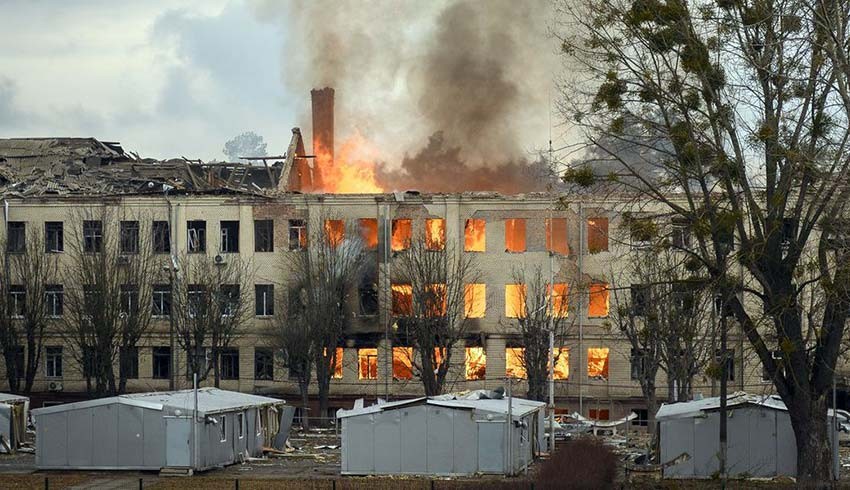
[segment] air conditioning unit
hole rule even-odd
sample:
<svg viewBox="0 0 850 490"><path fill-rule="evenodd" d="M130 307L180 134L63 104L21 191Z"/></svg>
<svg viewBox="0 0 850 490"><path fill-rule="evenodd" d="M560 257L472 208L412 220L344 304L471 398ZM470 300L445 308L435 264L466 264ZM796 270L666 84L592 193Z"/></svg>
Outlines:
<svg viewBox="0 0 850 490"><path fill-rule="evenodd" d="M225 260L224 256L223 256L219 254L214 257L214 262L217 264L224 264Z"/></svg>
<svg viewBox="0 0 850 490"><path fill-rule="evenodd" d="M130 257L126 255L119 255L117 259L117 263L120 265L128 265L130 262Z"/></svg>
<svg viewBox="0 0 850 490"><path fill-rule="evenodd" d="M48 385L48 390L52 392L59 392L63 391L63 383L58 381L50 381Z"/></svg>

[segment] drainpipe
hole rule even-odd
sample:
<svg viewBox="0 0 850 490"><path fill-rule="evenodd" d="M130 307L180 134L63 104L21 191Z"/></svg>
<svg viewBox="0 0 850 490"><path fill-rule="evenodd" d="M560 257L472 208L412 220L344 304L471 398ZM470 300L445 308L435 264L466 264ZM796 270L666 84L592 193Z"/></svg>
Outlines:
<svg viewBox="0 0 850 490"><path fill-rule="evenodd" d="M582 294L578 303L578 310L577 315L578 319L579 339L579 353L579 367L578 371L579 377L578 383L579 393L579 413L583 416L583 388L584 384L583 367L583 307L584 295ZM583 281L583 258L585 246L585 222L583 214L583 202L579 201L578 207L579 225L579 242L578 267L578 272L579 282Z"/></svg>
<svg viewBox="0 0 850 490"><path fill-rule="evenodd" d="M168 209L167 216L169 238L169 246L171 263L168 267L172 298L171 304L173 310L175 294L178 293L177 288L177 268L178 262L176 253L177 243L173 215L174 211L167 192L171 189L165 189L164 194ZM177 358L176 343L177 318L173 311L169 315L169 334L171 357L170 365L169 388L172 391L176 389L176 362Z"/></svg>

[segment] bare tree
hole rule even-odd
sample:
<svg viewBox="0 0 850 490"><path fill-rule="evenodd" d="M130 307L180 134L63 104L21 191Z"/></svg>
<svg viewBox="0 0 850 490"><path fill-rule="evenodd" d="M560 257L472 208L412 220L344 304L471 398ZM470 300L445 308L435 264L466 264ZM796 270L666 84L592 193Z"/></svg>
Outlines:
<svg viewBox="0 0 850 490"><path fill-rule="evenodd" d="M278 314L271 334L275 347L279 349L282 355L282 365L290 371L290 378L295 378L298 385L301 397L302 409L301 419L303 428L308 429L309 390L312 376L312 366L315 360L314 351L317 345L312 335L300 295L301 289L293 287L287 294L293 298L284 314Z"/></svg>
<svg viewBox="0 0 850 490"><path fill-rule="evenodd" d="M311 340L308 351L315 369L319 400L320 414L327 412L330 383L337 363L337 349L352 319L352 307L364 259L363 242L359 228L327 214L322 214L310 222L308 243L309 247L303 250L289 252L284 260L290 277L289 298L285 321L287 325L283 332L290 329L303 329L299 335L305 334ZM308 383L310 371L304 370L298 374ZM300 354L290 361L303 364L304 360Z"/></svg>
<svg viewBox="0 0 850 490"><path fill-rule="evenodd" d="M554 283L538 265L529 271L523 268L515 268L512 273L512 279L517 289L518 311L514 312L516 318L508 323L508 332L513 333L518 332L522 347L517 357L526 374L528 385L527 398L545 402L548 392L547 384L550 364L549 355L550 346L549 342L550 330L553 335L553 361L556 366L562 355L569 355L563 350L572 322L569 318L569 299L567 282ZM558 288L563 285L563 289Z"/></svg>
<svg viewBox="0 0 850 490"><path fill-rule="evenodd" d="M140 232L140 223L151 221L139 218L146 215L119 214L106 208L97 208L75 213L67 244L69 262L63 272L64 294L63 336L82 369L88 393L99 396L125 392L130 357L136 353L138 342L149 331L151 324L152 287L158 268L148 234ZM114 369L117 359L119 368L117 379Z"/></svg>
<svg viewBox="0 0 850 490"><path fill-rule="evenodd" d="M4 355L7 380L11 391L16 392L30 393L39 367L46 331L51 313L48 308L47 292L49 287L58 281L58 261L56 255L45 253L45 244L43 231L30 228L25 234L25 244L16 243L14 248L9 248L7 240L0 244L4 271L3 281L0 285L0 344Z"/></svg>
<svg viewBox="0 0 850 490"><path fill-rule="evenodd" d="M443 392L451 361L453 347L465 338L468 330L468 322L465 312L466 285L479 282L480 274L473 254L459 253L452 243L444 243L436 247L422 236L414 236L409 248L397 254L393 264L393 279L395 283L393 303L399 326L398 332L411 346L416 353L411 361L414 372L422 381L426 396L438 395Z"/></svg>
<svg viewBox="0 0 850 490"><path fill-rule="evenodd" d="M212 373L215 387L221 386L221 355L243 332L252 319L251 289L253 284L253 268L250 261L245 261L237 256L217 259L206 254L183 255L178 261L179 267L172 281L172 313L175 317L175 331L178 343L187 356L187 373L198 373L198 380L204 380ZM206 363L209 352L211 363Z"/></svg>
<svg viewBox="0 0 850 490"><path fill-rule="evenodd" d="M847 61L849 15L845 2L770 2L724 1L712 6L674 1L562 0L559 4L563 52L574 76L565 81L562 104L565 116L582 128L589 142L619 166L611 179L642 202L657 203L692 228L697 243L688 253L700 263L721 294L722 309L729 308L789 410L797 445L798 479L805 484L831 478L827 415L831 387L850 306L850 264L847 247L835 245L834 238L843 232L834 219L846 215L850 166L850 66ZM801 296L822 295L824 307L816 322L803 322ZM816 271L811 280L797 281L807 269ZM640 165L630 158L647 154L650 148L653 159L640 158ZM783 351L781 363L771 354L776 347ZM641 166L650 167L656 179L649 179ZM726 444L721 420L721 453ZM720 327L721 345L727 329Z"/></svg>

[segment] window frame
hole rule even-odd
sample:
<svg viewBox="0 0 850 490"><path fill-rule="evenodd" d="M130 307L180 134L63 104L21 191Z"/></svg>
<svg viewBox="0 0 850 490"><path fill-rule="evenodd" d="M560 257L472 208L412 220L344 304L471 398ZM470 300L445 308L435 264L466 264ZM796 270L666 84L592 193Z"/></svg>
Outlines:
<svg viewBox="0 0 850 490"><path fill-rule="evenodd" d="M27 222L23 221L7 221L6 242L6 251L10 254L22 254L26 252L26 243L27 245L26 234Z"/></svg>
<svg viewBox="0 0 850 490"><path fill-rule="evenodd" d="M235 347L228 347L226 348L222 348L219 355L220 367L220 379L225 380L238 380L240 376L240 371L239 367L240 355L239 349ZM225 359L227 359L228 364L225 363Z"/></svg>
<svg viewBox="0 0 850 490"><path fill-rule="evenodd" d="M51 379L63 378L63 346L45 346L45 377Z"/></svg>
<svg viewBox="0 0 850 490"><path fill-rule="evenodd" d="M240 220L220 220L219 225L219 238L220 236L219 249L220 253L225 254L238 254L240 251Z"/></svg>
<svg viewBox="0 0 850 490"><path fill-rule="evenodd" d="M103 241L104 237L103 220L83 220L83 231L82 235L83 241L83 249L84 253L99 253L103 252Z"/></svg>
<svg viewBox="0 0 850 490"><path fill-rule="evenodd" d="M187 220L187 253L194 254L199 254L206 253L206 238L207 224L205 220Z"/></svg>
<svg viewBox="0 0 850 490"><path fill-rule="evenodd" d="M64 222L60 221L45 221L44 225L45 233L45 253L64 253ZM56 247L51 247L51 242L56 241Z"/></svg>
<svg viewBox="0 0 850 490"><path fill-rule="evenodd" d="M151 365L151 378L157 380L162 379L166 380L170 379L173 373L170 371L172 370L173 356L170 346L151 346L151 357L152 360ZM158 376L157 363L159 362L165 362L165 375L159 374Z"/></svg>
<svg viewBox="0 0 850 490"><path fill-rule="evenodd" d="M171 227L169 221L159 220L152 221L152 241L153 253L158 254L171 254Z"/></svg>
<svg viewBox="0 0 850 490"><path fill-rule="evenodd" d="M123 255L133 255L139 253L141 228L139 221L131 220L129 221L121 221L119 225L119 253Z"/></svg>
<svg viewBox="0 0 850 490"><path fill-rule="evenodd" d="M261 220L254 220L254 251L257 253L270 253L274 252L274 219L263 219Z"/></svg>
<svg viewBox="0 0 850 490"><path fill-rule="evenodd" d="M274 284L255 284L255 317L266 318L274 316Z"/></svg>
<svg viewBox="0 0 850 490"><path fill-rule="evenodd" d="M255 348L254 353L254 380L259 381L274 381L274 351L270 348ZM261 377L260 373L265 371L270 369L270 375L267 371ZM258 366L263 366L264 369L258 369ZM261 357L266 359L261 360Z"/></svg>

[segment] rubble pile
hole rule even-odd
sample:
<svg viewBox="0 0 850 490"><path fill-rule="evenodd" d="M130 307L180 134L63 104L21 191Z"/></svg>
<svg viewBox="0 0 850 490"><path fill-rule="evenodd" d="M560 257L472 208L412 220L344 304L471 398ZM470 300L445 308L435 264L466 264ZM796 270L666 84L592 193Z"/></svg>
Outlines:
<svg viewBox="0 0 850 490"><path fill-rule="evenodd" d="M92 138L14 138L0 140L0 194L5 196L24 197L47 195L82 195L155 194L166 192L219 193L246 193L263 195L275 190L281 172L279 163L272 165L248 165L241 163L210 163L182 158L165 160L142 158L136 153L126 152L119 143L102 141Z"/></svg>

